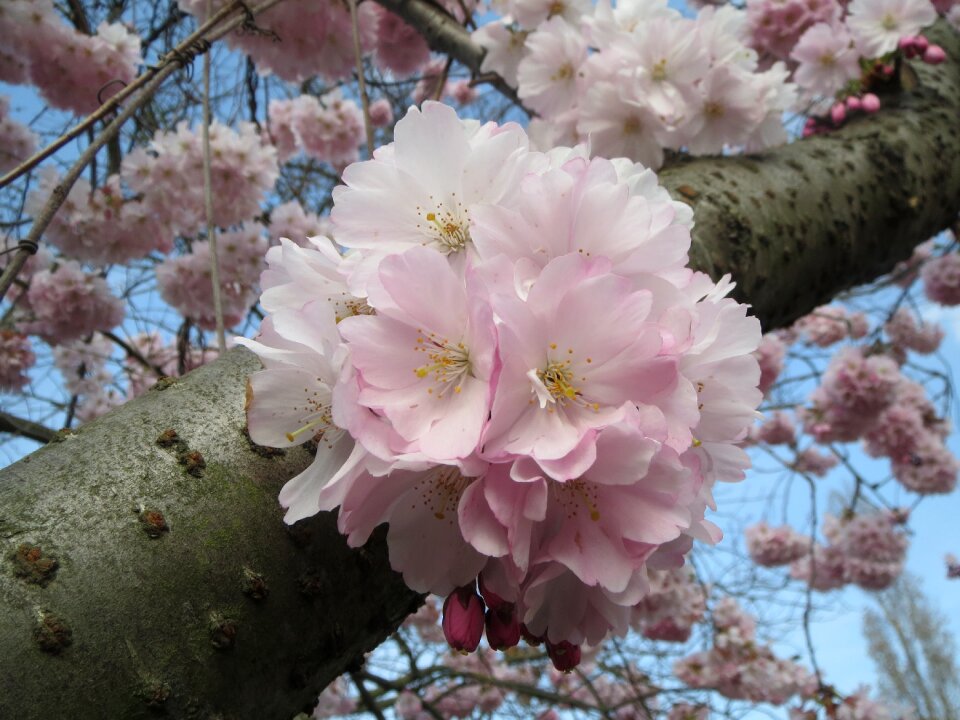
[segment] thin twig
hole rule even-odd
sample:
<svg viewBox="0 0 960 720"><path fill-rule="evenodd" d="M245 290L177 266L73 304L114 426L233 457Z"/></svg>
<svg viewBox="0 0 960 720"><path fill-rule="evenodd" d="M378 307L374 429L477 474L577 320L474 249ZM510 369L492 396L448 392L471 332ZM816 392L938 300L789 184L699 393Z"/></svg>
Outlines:
<svg viewBox="0 0 960 720"><path fill-rule="evenodd" d="M369 100L366 88L365 77L360 39L360 35L356 0L348 0L351 18L353 42L359 90L364 118L364 122L368 154L372 159L374 148L374 138L372 122L369 109Z"/></svg>
<svg viewBox="0 0 960 720"><path fill-rule="evenodd" d="M48 443L56 437L56 432L49 428L40 424L0 411L0 432L14 434L42 443Z"/></svg>
<svg viewBox="0 0 960 720"><path fill-rule="evenodd" d="M203 125L202 129L204 201L207 238L210 250L210 259L211 281L218 349L222 354L226 349L217 242L217 235L213 219L212 181L211 170L211 155L209 131L211 122L210 99L210 90L211 54L206 52L203 59ZM206 15L211 14L211 0L206 1Z"/></svg>

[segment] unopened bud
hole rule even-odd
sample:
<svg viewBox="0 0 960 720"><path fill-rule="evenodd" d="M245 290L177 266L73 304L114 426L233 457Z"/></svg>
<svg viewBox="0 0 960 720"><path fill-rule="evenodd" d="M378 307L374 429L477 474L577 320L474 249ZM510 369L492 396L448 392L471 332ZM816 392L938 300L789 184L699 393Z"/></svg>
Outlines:
<svg viewBox="0 0 960 720"><path fill-rule="evenodd" d="M852 95L846 98L846 106L849 111L858 111L862 109L862 103L861 98Z"/></svg>
<svg viewBox="0 0 960 720"><path fill-rule="evenodd" d="M494 650L505 650L516 646L520 639L520 625L515 606L507 602L499 609L488 609L485 620L486 635L489 646Z"/></svg>
<svg viewBox="0 0 960 720"><path fill-rule="evenodd" d="M442 628L446 639L451 648L463 652L472 652L477 649L484 629L484 605L472 584L456 589L446 599L443 606Z"/></svg>
<svg viewBox="0 0 960 720"><path fill-rule="evenodd" d="M867 93L861 97L861 106L865 113L875 113L881 108L881 102L878 96L872 93Z"/></svg>
<svg viewBox="0 0 960 720"><path fill-rule="evenodd" d="M844 103L836 103L831 107L830 114L832 120L835 125L839 125L843 123L846 117L846 107Z"/></svg>
<svg viewBox="0 0 960 720"><path fill-rule="evenodd" d="M581 649L579 645L575 645L567 641L562 641L558 643L552 643L547 639L546 644L547 652L554 666L558 671L567 672L572 670L578 666L581 660Z"/></svg>
<svg viewBox="0 0 960 720"><path fill-rule="evenodd" d="M544 642L545 638L544 636L538 636L534 634L528 629L526 625L521 623L520 627L521 635L528 644L532 646L538 646Z"/></svg>
<svg viewBox="0 0 960 720"><path fill-rule="evenodd" d="M943 48L938 45L930 45L923 54L923 61L928 64L935 65L943 63L946 59L946 53Z"/></svg>
<svg viewBox="0 0 960 720"><path fill-rule="evenodd" d="M898 45L899 48L908 59L915 57L918 53L918 50L916 46L914 37L910 36L907 36L900 39Z"/></svg>

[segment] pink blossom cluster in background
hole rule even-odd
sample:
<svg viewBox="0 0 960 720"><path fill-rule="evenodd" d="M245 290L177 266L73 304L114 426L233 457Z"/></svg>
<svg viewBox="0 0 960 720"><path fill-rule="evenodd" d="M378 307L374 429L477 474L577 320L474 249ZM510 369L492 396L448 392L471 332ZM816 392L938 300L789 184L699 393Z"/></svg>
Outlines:
<svg viewBox="0 0 960 720"><path fill-rule="evenodd" d="M715 632L712 647L708 650L695 653L680 660L674 665L674 672L680 680L695 688L711 688L728 698L783 704L795 695L806 697L814 693L818 685L816 677L803 667L789 660L777 658L769 646L759 644L755 636L755 620L741 609L734 599L727 597L717 603L712 615Z"/></svg>
<svg viewBox="0 0 960 720"><path fill-rule="evenodd" d="M810 538L797 532L789 526L771 527L765 522L761 522L747 528L745 532L748 552L752 560L759 565L769 567L787 565L800 558L810 550L811 544Z"/></svg>
<svg viewBox="0 0 960 720"><path fill-rule="evenodd" d="M101 266L113 263L122 264L145 257L152 251L167 252L173 250L173 232L162 224L143 201L124 197L119 176L113 175L94 191L83 177L78 179L46 231L45 238L68 258ZM59 179L57 172L48 166L40 170L40 179L27 198L25 210L34 215L40 213Z"/></svg>
<svg viewBox="0 0 960 720"><path fill-rule="evenodd" d="M269 244L262 225L251 222L240 229L227 231L218 235L217 239L222 307L225 327L230 327L240 323L256 300L257 282L261 269L263 257ZM167 258L156 267L156 274L161 297L185 317L191 319L204 329L214 329L216 325L211 277L211 258L209 241L193 242L190 254Z"/></svg>
<svg viewBox="0 0 960 720"><path fill-rule="evenodd" d="M632 623L646 638L673 642L685 642L689 639L693 626L701 621L706 611L706 590L688 568L677 568L670 570L648 572L650 589L647 595L634 607Z"/></svg>
<svg viewBox="0 0 960 720"><path fill-rule="evenodd" d="M30 340L23 334L7 329L0 329L0 391L17 391L24 387L30 380L27 373L36 361L36 356L32 350Z"/></svg>
<svg viewBox="0 0 960 720"><path fill-rule="evenodd" d="M131 191L141 197L145 212L158 220L172 234L193 234L205 226L202 135L200 127L190 128L186 122L181 122L173 132L157 131L149 146L134 148L123 160L121 178ZM259 134L253 124L241 123L237 131L214 120L209 131L211 155L211 188L214 224L223 228L235 225L258 215L262 203L278 177L277 153L274 147Z"/></svg>
<svg viewBox="0 0 960 720"><path fill-rule="evenodd" d="M303 246L307 246L307 238L322 235L332 238L332 229L328 217L321 217L314 213L306 211L299 202L291 201L277 206L270 212L269 235L274 242L281 238L289 239Z"/></svg>
<svg viewBox="0 0 960 720"><path fill-rule="evenodd" d="M273 74L288 82L299 82L318 75L330 81L350 78L356 67L350 12L346 3L305 0L287 0L256 16L255 27L234 32L228 39L229 44L249 55L254 61L259 72L264 75ZM393 13L371 2L357 3L358 25L362 53L371 56L377 67L392 74L396 79L405 79L415 74L429 62L430 54L423 37ZM463 23L465 10L472 13L476 0L445 0L438 4ZM184 11L203 19L206 11L206 0L177 0ZM213 0L212 9L214 13L226 4L226 0Z"/></svg>
<svg viewBox="0 0 960 720"><path fill-rule="evenodd" d="M36 143L36 136L25 126L12 119L9 115L9 98L5 96L0 96L0 173L3 173L15 167L33 153Z"/></svg>
<svg viewBox="0 0 960 720"><path fill-rule="evenodd" d="M929 299L939 304L950 306L960 305L960 252L953 251L931 259L923 265L921 272L924 291Z"/></svg>
<svg viewBox="0 0 960 720"><path fill-rule="evenodd" d="M869 325L866 316L860 312L851 313L841 306L824 306L816 309L800 319L793 325L792 330L798 333L809 342L820 347L827 347L847 338L858 339L862 338L868 333Z"/></svg>
<svg viewBox="0 0 960 720"><path fill-rule="evenodd" d="M358 146L365 141L363 114L356 102L342 97L340 90L334 90L319 98L304 94L290 100L272 100L269 107L270 125L281 162L286 161L299 150L316 159L327 162L337 168L341 168L358 159Z"/></svg>
<svg viewBox="0 0 960 720"><path fill-rule="evenodd" d="M813 553L797 560L791 565L791 575L795 578L807 582L814 590L827 591L852 583L869 590L881 590L890 586L901 574L908 542L906 535L898 529L903 519L895 513L885 511L871 514L862 514L840 519L827 514L822 531L829 544L814 546Z"/></svg>
<svg viewBox="0 0 960 720"><path fill-rule="evenodd" d="M69 342L86 336L97 330L110 330L122 322L125 312L124 303L112 293L106 281L98 275L85 272L76 261L62 261L56 267L39 271L33 276L28 290L17 311L19 320L16 326L23 332L37 335L42 339L52 345Z"/></svg>
<svg viewBox="0 0 960 720"><path fill-rule="evenodd" d="M127 355L124 360L125 369L129 384L128 397L138 397L155 384L161 376L176 377L205 364L218 357L218 350L211 348L184 347L182 353L175 343L166 341L158 332L139 334L126 340L141 356ZM179 371L182 360L183 372Z"/></svg>
<svg viewBox="0 0 960 720"><path fill-rule="evenodd" d="M651 591L646 570L677 568L694 539L715 543L720 533L704 516L714 482L741 479L748 460L737 444L755 418L759 366L752 353L760 342L759 323L727 295L733 286L686 268L690 209L672 201L649 170L624 161L588 160L582 147L534 153L519 126L461 121L450 108L432 102L397 123L394 143L344 171L331 214L338 243L349 250L342 259L325 239L303 249L289 242L267 256L271 268L261 279L268 316L257 341L238 340L258 353L267 368L251 377L250 436L260 444L284 448L315 437L327 446L310 468L285 486L280 496L290 522L339 505L339 526L351 545L363 544L377 525L387 521L391 563L413 589L445 596L444 630L452 647L473 651L485 631L492 648L511 647L524 632L529 641L543 641L556 667L569 670L579 662L581 646L627 630L636 604Z"/></svg>
<svg viewBox="0 0 960 720"><path fill-rule="evenodd" d="M0 35L4 40L0 53L0 81L16 84L30 83L36 87L45 101L54 107L80 114L90 113L134 78L142 61L140 54L140 38L120 23L101 23L93 35L87 35L68 26L56 11L52 0L5 0L0 7Z"/></svg>

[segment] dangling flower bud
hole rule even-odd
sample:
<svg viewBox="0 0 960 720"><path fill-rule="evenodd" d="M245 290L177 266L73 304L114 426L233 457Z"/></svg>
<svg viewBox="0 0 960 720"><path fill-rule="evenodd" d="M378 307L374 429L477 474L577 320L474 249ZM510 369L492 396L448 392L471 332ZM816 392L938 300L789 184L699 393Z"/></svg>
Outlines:
<svg viewBox="0 0 960 720"><path fill-rule="evenodd" d="M515 606L510 603L504 603L500 608L496 609L491 608L487 610L485 623L487 640L490 647L495 650L505 650L516 646L520 639L520 625Z"/></svg>
<svg viewBox="0 0 960 720"><path fill-rule="evenodd" d="M575 645L567 641L562 641L555 644L547 640L546 643L547 652L554 666L558 671L569 672L578 666L581 660L581 649L579 645Z"/></svg>
<svg viewBox="0 0 960 720"><path fill-rule="evenodd" d="M451 648L466 653L475 651L479 644L484 628L484 605L474 586L470 585L458 588L446 598L443 607L442 627L447 641Z"/></svg>

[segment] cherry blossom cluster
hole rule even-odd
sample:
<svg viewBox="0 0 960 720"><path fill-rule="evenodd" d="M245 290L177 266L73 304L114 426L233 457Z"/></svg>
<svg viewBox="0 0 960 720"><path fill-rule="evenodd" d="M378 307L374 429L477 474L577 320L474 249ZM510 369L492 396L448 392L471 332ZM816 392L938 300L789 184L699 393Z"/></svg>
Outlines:
<svg viewBox="0 0 960 720"><path fill-rule="evenodd" d="M123 302L111 292L106 281L98 275L86 273L76 261L63 261L53 268L42 270L33 275L28 291L17 307L18 327L23 332L37 335L52 345L69 342L86 336L97 330L110 330L122 322L125 312Z"/></svg>
<svg viewBox="0 0 960 720"><path fill-rule="evenodd" d="M275 242L282 238L289 239L303 246L308 246L307 238L322 235L332 238L332 229L328 216L321 217L314 213L306 211L299 202L293 201L279 205L269 212L269 235Z"/></svg>
<svg viewBox="0 0 960 720"><path fill-rule="evenodd" d="M3 173L15 167L34 152L37 137L25 126L9 117L9 98L5 96L0 96L0 173Z"/></svg>
<svg viewBox="0 0 960 720"><path fill-rule="evenodd" d="M929 299L939 304L950 306L960 305L960 252L953 251L929 260L923 264L921 275L923 283L924 292Z"/></svg>
<svg viewBox="0 0 960 720"><path fill-rule="evenodd" d="M244 27L229 36L227 43L250 56L261 74L274 74L287 82L299 82L318 75L332 81L348 79L355 70L356 64L350 11L346 2L316 2L312 0L285 0L257 16L253 27ZM396 79L404 79L413 75L430 61L430 53L427 44L418 32L393 13L371 2L356 3L361 52L369 55L381 70L391 72ZM462 23L466 12L473 12L476 0L444 0L438 4ZM178 0L179 7L203 20L206 11L207 0ZM214 0L211 9L215 12L226 4L226 0Z"/></svg>
<svg viewBox="0 0 960 720"><path fill-rule="evenodd" d="M227 40L228 44L249 55L254 61L260 74L274 74L289 82L300 82L319 74L329 80L348 79L355 67L355 60L350 12L345 2L316 2L312 0L287 0L257 15L253 27L244 27L231 34ZM372 7L373 3L358 3L358 21L362 48L367 51L373 48L376 38L377 14ZM180 8L202 20L206 17L207 0L177 0ZM210 5L214 13L227 4L227 0L215 0Z"/></svg>
<svg viewBox="0 0 960 720"><path fill-rule="evenodd" d="M17 391L24 387L30 380L27 373L37 360L31 346L29 339L23 334L7 329L0 329L0 392Z"/></svg>
<svg viewBox="0 0 960 720"><path fill-rule="evenodd" d="M358 159L358 146L364 142L365 135L363 115L357 103L343 97L339 90L334 90L319 98L304 94L289 100L272 100L269 107L270 127L275 139L280 161L286 161L300 149L309 156L341 168Z"/></svg>
<svg viewBox="0 0 960 720"><path fill-rule="evenodd" d="M205 225L202 134L200 127L192 129L183 121L173 132L157 131L148 148L138 146L123 159L121 179L133 192L142 198L143 212L161 223L172 234L181 233L192 234ZM214 224L221 227L234 225L259 214L261 202L272 188L279 174L276 150L268 140L260 136L253 124L241 123L237 131L214 120L209 129L211 164L211 188Z"/></svg>
<svg viewBox="0 0 960 720"><path fill-rule="evenodd" d="M101 23L93 35L84 34L68 26L55 10L53 0L5 0L0 7L0 37L5 38L0 54L0 81L16 84L29 83L36 86L44 100L54 107L80 114L89 113L133 79L142 60L140 54L140 38L120 23Z"/></svg>
<svg viewBox="0 0 960 720"><path fill-rule="evenodd" d="M129 384L127 397L135 397L142 394L156 383L162 376L175 377L201 366L217 358L218 350L210 348L199 348L191 346L184 349L182 355L175 343L167 341L157 332L139 333L126 341L140 356L126 355L124 363ZM182 361L183 373L179 372Z"/></svg>
<svg viewBox="0 0 960 720"><path fill-rule="evenodd" d="M863 438L866 449L872 456L890 458L894 477L906 488L920 494L939 494L951 492L956 485L960 462L943 444L950 431L949 424L938 416L923 387L901 374L895 360L886 354L870 354L862 347L846 347L839 350L832 359L818 387L810 396L810 404L797 410L806 431L819 442L847 442ZM901 318L894 326L896 334L906 321Z"/></svg>
<svg viewBox="0 0 960 720"><path fill-rule="evenodd" d="M223 317L225 326L230 327L239 323L256 300L257 284L263 260L269 242L261 225L252 221L237 230L227 231L218 235L217 248ZM203 329L215 329L216 323L211 276L211 254L209 241L192 242L191 253L166 259L156 267L157 282L162 298L185 317L190 319Z"/></svg>
<svg viewBox="0 0 960 720"><path fill-rule="evenodd" d="M569 670L579 662L581 643L597 644L610 632L625 633L636 605L651 589L646 570L678 568L695 538L713 544L721 535L704 516L715 482L742 478L748 459L739 447L759 403L759 323L727 295L733 287L686 268L691 210L671 200L652 172L627 160L588 159L584 148L534 152L520 127L463 121L447 106L429 102L397 123L393 143L344 171L331 215L338 244L349 250L343 257L327 238L314 238L310 248L286 241L268 253L261 302L268 314L257 341L237 339L258 353L266 369L251 376L248 421L252 439L265 446L288 447L314 438L325 446L309 469L289 482L279 496L289 522L339 507L339 528L352 546L363 544L377 525L387 522L391 564L415 590L446 596L443 628L452 647L473 651L485 630L492 648L544 641L556 667Z"/></svg>
<svg viewBox="0 0 960 720"><path fill-rule="evenodd" d="M723 598L714 609L712 617L715 631L712 648L688 656L674 664L674 672L682 681L695 688L711 688L728 698L782 704L795 695L807 696L817 689L817 680L808 670L791 661L777 658L769 646L759 644L756 638L754 619L745 613L732 598Z"/></svg>
<svg viewBox="0 0 960 720"><path fill-rule="evenodd" d="M64 256L79 261L101 266L113 263L124 264L132 260L145 257L152 251L168 252L173 249L173 234L159 222L150 206L140 200L124 197L119 176L111 175L103 185L93 190L85 179L81 178L73 185L66 199L46 230L45 239L61 250ZM25 211L35 214L39 214L60 178L53 168L45 167L40 172L40 179L27 198Z"/></svg>
<svg viewBox="0 0 960 720"><path fill-rule="evenodd" d="M487 50L481 70L496 72L517 89L523 103L541 116L530 123L531 133L543 147L589 140L592 152L606 157L625 156L655 169L663 163L663 148L684 149L695 155L720 153L727 144L756 150L786 141L781 116L794 105L796 92L783 62L762 71L757 62L757 53L746 45L746 13L730 6L704 8L693 20L668 7L667 0L611 5L611 1L551 3L544 0L508 0L501 4L508 15L500 22L491 22L474 32L473 39Z"/></svg>
<svg viewBox="0 0 960 720"><path fill-rule="evenodd" d="M799 533L789 526L771 527L765 522L761 522L747 528L745 532L748 552L752 560L759 565L766 567L773 567L787 565L799 559L810 551L811 543L810 538Z"/></svg>
<svg viewBox="0 0 960 720"><path fill-rule="evenodd" d="M706 590L696 579L692 572L685 568L649 572L650 591L634 608L632 624L639 629L642 635L650 639L682 643L689 639L693 626L701 621L706 611Z"/></svg>
<svg viewBox="0 0 960 720"><path fill-rule="evenodd" d="M795 561L791 567L791 576L806 582L815 590L826 591L851 583L869 590L881 590L890 586L901 574L908 542L906 535L898 529L905 519L900 513L885 511L871 514L861 514L839 519L827 514L822 531L828 541L827 545L814 545L813 553Z"/></svg>
<svg viewBox="0 0 960 720"><path fill-rule="evenodd" d="M801 318L793 325L792 330L798 333L811 344L821 347L827 347L847 338L858 339L865 337L869 329L869 323L864 313L860 312L851 313L841 306L822 306Z"/></svg>
<svg viewBox="0 0 960 720"><path fill-rule="evenodd" d="M905 308L899 308L885 324L884 329L893 347L903 352L910 350L922 354L929 354L934 352L939 348L944 336L943 330L940 326L933 324L918 323L915 314Z"/></svg>
<svg viewBox="0 0 960 720"><path fill-rule="evenodd" d="M64 377L64 386L71 395L76 396L76 416L82 422L86 422L105 413L123 402L125 398L119 388L115 386L112 372L106 367L113 351L113 345L110 340L97 333L87 338L60 345L53 349L53 358L54 364Z"/></svg>

